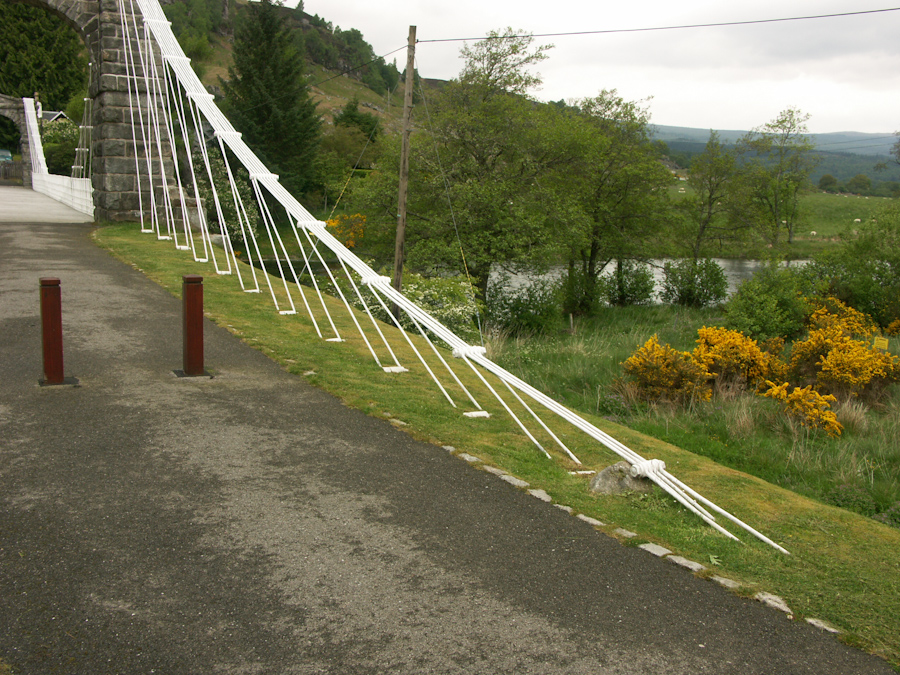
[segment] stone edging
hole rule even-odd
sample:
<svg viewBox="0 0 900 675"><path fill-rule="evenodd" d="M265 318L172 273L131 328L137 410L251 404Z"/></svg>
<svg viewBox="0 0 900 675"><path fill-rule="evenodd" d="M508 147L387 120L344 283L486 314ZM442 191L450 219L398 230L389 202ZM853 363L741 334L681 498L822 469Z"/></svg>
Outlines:
<svg viewBox="0 0 900 675"><path fill-rule="evenodd" d="M518 488L526 490L529 495L560 509L596 528L604 528L610 526L592 517L577 512L571 507L554 502L551 496L544 490L531 488L530 484L498 468L485 463L480 458L464 452L458 452L456 447L445 445L443 449L484 471L492 474ZM638 548L665 559L696 574L706 572L707 567L698 562L674 554L668 548L648 542L638 545ZM770 593L758 592L752 598L786 614L787 618L793 620L794 614L783 598ZM724 588L734 591L742 587L739 582L717 575L707 577ZM842 632L821 619L805 618L806 622L824 631L836 634ZM617 527L611 533L622 538L629 539L637 537L636 533Z"/></svg>

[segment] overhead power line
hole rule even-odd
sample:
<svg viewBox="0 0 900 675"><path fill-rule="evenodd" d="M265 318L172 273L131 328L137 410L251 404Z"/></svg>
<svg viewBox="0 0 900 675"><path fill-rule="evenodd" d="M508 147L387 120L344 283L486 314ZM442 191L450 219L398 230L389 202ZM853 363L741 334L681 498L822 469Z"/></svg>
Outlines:
<svg viewBox="0 0 900 675"><path fill-rule="evenodd" d="M541 38L586 35L592 35L645 32L735 26L762 24L855 16L900 11L900 7L883 9L803 16L779 18L699 24L690 24L637 28L584 31L500 36L486 36L462 38L450 38L423 40L417 40L417 43L448 42L495 39L512 39L524 37L537 37Z"/></svg>

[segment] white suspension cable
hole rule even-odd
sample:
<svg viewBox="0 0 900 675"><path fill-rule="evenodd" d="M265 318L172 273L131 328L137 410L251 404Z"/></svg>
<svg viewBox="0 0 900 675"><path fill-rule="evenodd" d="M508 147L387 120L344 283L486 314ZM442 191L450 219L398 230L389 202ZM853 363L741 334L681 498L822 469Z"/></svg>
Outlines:
<svg viewBox="0 0 900 675"><path fill-rule="evenodd" d="M291 310L279 310L279 313L283 315L296 314L296 309L287 282L272 232L275 228L275 225L264 198L259 188L258 181L258 177L251 175L250 178L253 189L256 196L258 208L272 249L275 262L291 307ZM264 273L266 271L261 259L261 266ZM273 298L274 301L274 290L272 290ZM276 300L276 309L278 309L278 305Z"/></svg>
<svg viewBox="0 0 900 675"><path fill-rule="evenodd" d="M318 285L309 260L300 242L299 231L302 231L308 242L312 251L316 254L322 266L331 278L333 284L337 287L328 267L317 250L313 243L308 230L299 223L292 220L293 227L296 239L304 252L304 257L307 263L307 268L316 288L319 298L327 319L334 333L335 337L326 340L338 342L343 341L328 309L321 290Z"/></svg>
<svg viewBox="0 0 900 675"><path fill-rule="evenodd" d="M210 243L210 252L217 275L228 275L232 273L233 250L231 246L228 231L213 175L202 126L198 119L196 104L189 91L186 95L194 127L194 137L202 159L214 204L218 226L223 240L223 246L227 268L222 269L219 263L208 227L205 211L200 198L198 183L199 176L195 173L193 175L198 202L198 209L204 212L203 221L207 229L205 231ZM244 284L239 272L236 268L236 275L243 290Z"/></svg>
<svg viewBox="0 0 900 675"><path fill-rule="evenodd" d="M232 169L229 154L250 174L254 198L293 312L296 311L282 256L318 333L322 335L272 215L271 198L284 209L304 260L304 271L308 272L336 338L341 339L312 269L313 255L321 264L377 364L381 364L351 306L319 250L320 243L335 255L396 365L384 370L404 370L354 280L356 274L389 316L428 373L454 407L453 400L399 320L387 308L388 301L404 312L480 413L484 413L473 396L435 346L428 333L448 346L476 375L524 433L546 457L552 457L484 375L490 374L501 381L511 394L574 464L582 464L530 404L535 403L629 462L691 512L725 536L736 538L719 524L710 511L718 513L782 552L786 551L669 474L661 462L648 461L612 437L488 359L482 348L474 348L379 277L369 266L328 232L325 223L314 218L277 180L250 149L215 104L194 73L175 38L157 0L131 0L139 5L144 21L143 39L132 16L144 80L148 121L144 144L150 190L151 218L157 218L154 188L155 181L150 136L155 142L167 222L166 233L174 233L169 186L162 149L161 131L163 123L174 154L176 125L169 119L183 110L175 93L179 86L188 98L197 141L212 191L230 269L233 261L244 291L261 292L253 261L257 258L277 311L281 311L248 217L248 207L239 194L236 173ZM217 193L203 131L205 123L211 128L218 141L219 152L226 169L240 231L244 239L255 288L245 287ZM150 77L156 70L151 34L162 56L166 86L162 91L159 77ZM141 118L141 99L136 72L133 68L138 114ZM172 179L182 189L177 160ZM160 236L160 223L156 219L150 228ZM182 115L178 126L183 137L187 138ZM300 235L300 229L311 250L308 254ZM119 0L125 26L124 0ZM203 208L195 189L198 211ZM160 121L159 114L169 115Z"/></svg>

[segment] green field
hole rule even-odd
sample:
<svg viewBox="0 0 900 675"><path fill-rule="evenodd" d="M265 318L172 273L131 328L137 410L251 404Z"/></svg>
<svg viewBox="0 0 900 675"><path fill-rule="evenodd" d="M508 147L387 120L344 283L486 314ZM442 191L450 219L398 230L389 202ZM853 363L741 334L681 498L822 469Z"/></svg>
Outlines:
<svg viewBox="0 0 900 675"><path fill-rule="evenodd" d="M862 224L876 216L879 211L896 200L890 198L835 194L815 191L802 195L800 205L800 218L795 230L793 243L782 242L778 251L758 245L742 248L729 248L714 253L713 257L750 258L770 257L774 255L793 260L805 259L833 247L840 242L842 236L853 236L854 231ZM683 181L671 187L669 193L673 201L691 192L691 188Z"/></svg>

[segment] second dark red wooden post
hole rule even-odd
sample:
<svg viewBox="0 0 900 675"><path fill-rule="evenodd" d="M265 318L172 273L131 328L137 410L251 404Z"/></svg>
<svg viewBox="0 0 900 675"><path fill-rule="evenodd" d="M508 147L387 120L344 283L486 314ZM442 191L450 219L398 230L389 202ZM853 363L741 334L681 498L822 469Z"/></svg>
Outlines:
<svg viewBox="0 0 900 675"><path fill-rule="evenodd" d="M40 302L42 325L42 338L44 379L44 384L51 385L64 384L63 363L63 353L60 278L40 277Z"/></svg>
<svg viewBox="0 0 900 675"><path fill-rule="evenodd" d="M201 376L205 374L204 369L203 309L203 277L199 275L183 275L183 372L185 376Z"/></svg>

